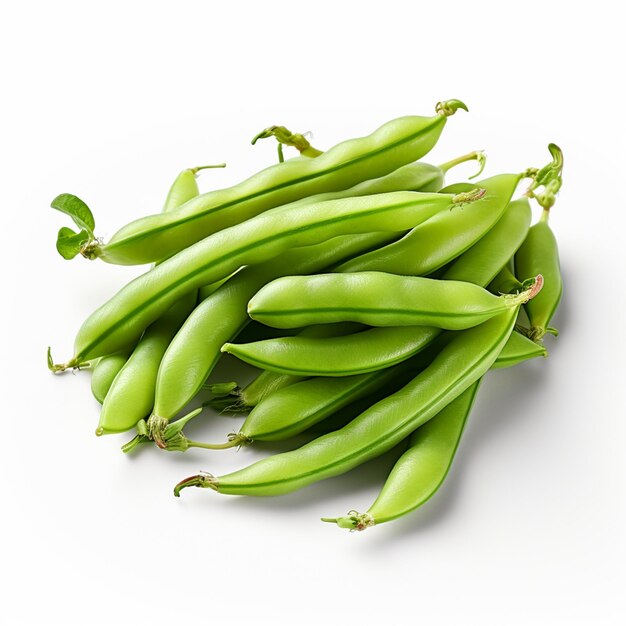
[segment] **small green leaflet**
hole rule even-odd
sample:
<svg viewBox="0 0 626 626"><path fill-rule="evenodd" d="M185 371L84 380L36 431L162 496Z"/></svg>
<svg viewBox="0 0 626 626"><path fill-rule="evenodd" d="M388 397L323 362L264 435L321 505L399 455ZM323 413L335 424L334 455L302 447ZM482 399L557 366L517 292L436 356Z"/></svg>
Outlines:
<svg viewBox="0 0 626 626"><path fill-rule="evenodd" d="M64 259L72 259L80 252L82 247L94 238L95 221L92 213L88 206L79 198L71 194L60 194L51 202L51 207L70 216L74 223L81 230L77 233L70 228L64 227L59 230L56 246L59 253Z"/></svg>
<svg viewBox="0 0 626 626"><path fill-rule="evenodd" d="M90 239L89 235L86 230L82 230L78 233L76 233L71 229L63 226L58 233L56 245L57 250L62 257L67 260L73 259L81 250L81 249Z"/></svg>

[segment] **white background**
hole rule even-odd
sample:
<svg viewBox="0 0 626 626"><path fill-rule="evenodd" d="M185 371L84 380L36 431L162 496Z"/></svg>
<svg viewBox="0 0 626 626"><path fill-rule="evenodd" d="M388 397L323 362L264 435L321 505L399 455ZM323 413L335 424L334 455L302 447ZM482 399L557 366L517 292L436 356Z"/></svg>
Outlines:
<svg viewBox="0 0 626 626"><path fill-rule="evenodd" d="M2 576L0 620L3 624L276 624L399 623L507 625L624 624L625 524L624 280L625 260L623 23L610 2L336 2L56 2L13 3L0 14L2 229L1 486ZM314 143L324 149L345 138L366 134L398 114L430 114L437 99L462 98L471 109L452 118L430 159L436 163L478 147L488 150L488 174L544 164L549 140L560 144L566 156L565 183L551 220L561 248L566 293L558 316L559 340L547 339L550 359L492 374L483 388L450 476L442 491L420 511L400 521L353 535L317 520L369 506L393 461L391 455L348 474L282 498L251 500L190 489L177 501L170 490L177 480L202 468L219 474L257 458L255 450L168 455L149 448L129 459L118 451L125 437L96 438L97 409L86 373L53 377L45 368L45 347L51 343L58 361L69 357L74 333L85 316L139 270L77 260L64 263L53 248L57 230L67 219L47 207L57 193L69 191L85 199L95 212L99 235L106 238L129 219L159 210L172 178L184 167L226 160L229 169L203 173L200 184L204 190L237 182L276 159L272 142L250 147L249 138L272 122L314 132ZM233 428L233 419L221 417L197 425L190 433L214 441Z"/></svg>

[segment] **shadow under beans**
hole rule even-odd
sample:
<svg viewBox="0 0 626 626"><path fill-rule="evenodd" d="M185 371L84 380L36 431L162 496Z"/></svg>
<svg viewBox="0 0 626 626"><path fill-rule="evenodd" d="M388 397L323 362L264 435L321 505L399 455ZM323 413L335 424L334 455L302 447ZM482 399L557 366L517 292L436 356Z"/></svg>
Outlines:
<svg viewBox="0 0 626 626"><path fill-rule="evenodd" d="M455 507L460 491L466 485L472 461L488 443L490 437L498 436L499 431L513 428L518 420L542 420L546 418L539 412L529 411L528 406L523 400L528 389L534 388L545 383L545 367L547 363L538 360L519 365L514 368L492 372L479 391L477 402L472 411L449 474L437 493L421 507L401 518L367 530L373 536L368 543L372 546L384 549L397 541L405 541L407 536L425 533L455 511L461 514Z"/></svg>

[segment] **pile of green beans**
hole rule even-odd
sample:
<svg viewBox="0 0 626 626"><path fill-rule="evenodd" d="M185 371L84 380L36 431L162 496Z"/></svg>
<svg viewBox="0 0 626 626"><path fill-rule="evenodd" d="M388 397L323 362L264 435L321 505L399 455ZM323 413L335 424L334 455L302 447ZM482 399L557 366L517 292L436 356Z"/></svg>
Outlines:
<svg viewBox="0 0 626 626"><path fill-rule="evenodd" d="M563 155L555 143L548 146L552 159L547 165L445 186L448 172L462 163L477 161L481 173L486 163L483 152L470 152L437 166L420 161L436 144L449 117L466 105L457 99L438 103L434 116L408 116L387 122L369 136L345 141L324 152L312 146L306 137L275 124L252 138L277 140L278 162L231 187L201 194L195 177L210 165L183 170L172 184L161 212L132 220L105 243L95 236L95 220L87 204L72 194L57 195L51 206L71 217L79 232L63 226L57 236L57 250L66 260L79 256L123 265L153 264L87 318L77 333L72 357L56 364L47 350L50 371L89 370L93 397L102 405L96 435L135 432L122 449L126 454L148 444L172 453L194 448L220 450L267 441L291 441L292 447L222 477L202 471L175 484L174 494L191 485L227 494L265 496L284 494L344 473L394 448L397 460L376 500L365 510L322 520L350 530L361 530L405 516L435 495L448 475L482 379L490 371L547 356L544 338L558 332L550 325L561 300L562 284L556 239L548 218L562 183ZM210 443L187 438L184 427L212 411L230 420L242 414L238 428L226 427L223 442ZM235 357L257 368L258 373L248 385L219 381L221 359ZM541 217L533 226L531 199L541 208ZM299 156L285 160L284 147L297 148Z"/></svg>

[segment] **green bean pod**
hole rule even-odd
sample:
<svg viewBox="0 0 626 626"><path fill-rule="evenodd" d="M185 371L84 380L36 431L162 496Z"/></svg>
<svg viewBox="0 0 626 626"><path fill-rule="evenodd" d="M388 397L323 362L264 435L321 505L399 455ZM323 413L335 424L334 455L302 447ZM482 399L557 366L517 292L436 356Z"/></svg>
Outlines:
<svg viewBox="0 0 626 626"><path fill-rule="evenodd" d="M502 216L519 182L525 174L503 174L478 182L477 186L484 191L484 196L468 205L459 204L451 211L441 213L415 228L398 241L345 262L335 269L340 272L380 271L413 276L424 276L440 268L470 248L494 226Z"/></svg>
<svg viewBox="0 0 626 626"><path fill-rule="evenodd" d="M488 289L493 293L499 294L519 292L524 289L522 284L513 273L507 264L500 271L489 284Z"/></svg>
<svg viewBox="0 0 626 626"><path fill-rule="evenodd" d="M541 341L546 333L559 334L554 328L548 326L559 305L562 295L562 281L557 243L556 238L548 223L549 210L544 210L540 221L531 227L523 244L515 256L515 269L517 274L523 277L523 272L540 268L546 282L545 289L537 296L538 302L529 302L525 308L530 324L529 337L536 341Z"/></svg>
<svg viewBox="0 0 626 626"><path fill-rule="evenodd" d="M247 413L251 407L256 406L263 399L278 390L305 379L307 375L297 375L278 373L266 370L262 372L246 386L242 389L238 387L226 396L217 397L205 404L224 412ZM303 340L322 339L341 336L361 329L360 325L347 323L343 324L325 324L306 327L297 333L296 337Z"/></svg>
<svg viewBox="0 0 626 626"><path fill-rule="evenodd" d="M358 198L351 198L305 205L294 209L278 208L210 236L182 251L129 283L85 321L75 340L75 356L63 365L50 365L54 371L61 371L91 358L114 352L139 337L145 328L187 293L207 284L220 280L244 265L255 264L271 259L290 248L317 244L340 235L379 232L399 232L409 228L440 211L448 209L460 200L455 196L437 193L398 192Z"/></svg>
<svg viewBox="0 0 626 626"><path fill-rule="evenodd" d="M194 305L197 297L196 292L190 292L180 302L175 304L163 317L148 328L132 352L128 351L123 361L119 358L114 362L120 366L103 397L103 405L96 434L100 435L127 431L135 426L138 421L149 415L153 405L157 371L163 355L172 338ZM210 166L184 169L177 177L170 188L162 212L176 211L178 207L199 194L196 178L197 172ZM107 368L113 370L113 362ZM98 366L93 375L97 374ZM108 361L112 357L105 357Z"/></svg>
<svg viewBox="0 0 626 626"><path fill-rule="evenodd" d="M387 239L389 235L382 233L370 233L356 236L344 236L316 245L289 250L276 258L261 264L244 268L194 309L172 341L163 357L157 378L153 422L167 423L191 400L202 387L221 355L220 348L226 342L234 339L250 320L246 309L248 301L258 289L276 277L291 271L303 273L319 271L324 268Z"/></svg>
<svg viewBox="0 0 626 626"><path fill-rule="evenodd" d="M389 450L430 419L486 373L496 359L511 334L518 311L512 308L482 324L457 335L443 348L430 365L399 391L374 405L340 430L323 436L295 450L271 456L240 470L221 477L203 473L185 479L176 485L174 493L177 497L183 488L193 486L208 488L227 494L266 496L288 493L320 480L341 474Z"/></svg>
<svg viewBox="0 0 626 626"><path fill-rule="evenodd" d="M439 333L430 327L389 327L366 330L353 335L323 339L295 337L272 339L245 345L228 344L223 349L248 362L281 375L300 375L341 376L359 374L391 366L413 355L423 348ZM489 232L454 262L443 275L444 279L468 281L484 287L519 247L527 234L531 219L530 206L525 198L510 203L503 216ZM271 374L261 374L266 378L271 379Z"/></svg>
<svg viewBox="0 0 626 626"><path fill-rule="evenodd" d="M147 329L132 354L116 376L104 401L96 434L98 435L125 432L135 427L138 421L150 415L154 404L157 375L162 358L172 339L195 304L196 292L187 294L164 315Z"/></svg>
<svg viewBox="0 0 626 626"><path fill-rule="evenodd" d="M508 368L538 357L547 357L547 351L544 347L532 341L515 330L510 336L505 346L494 363L491 369ZM343 427L355 417L364 411L376 402L393 392L386 386L382 392L375 393L348 405L345 409L341 409L319 423L314 425L306 431L318 434L325 434Z"/></svg>
<svg viewBox="0 0 626 626"><path fill-rule="evenodd" d="M373 326L398 326L419 325L451 330L467 329L527 301L533 288L521 293L497 296L472 283L449 280L441 280L368 271L342 274L321 274L313 276L289 276L277 279L262 288L249 302L248 309L250 317L267 325L280 328L293 328L312 324L354 321ZM239 355L238 345L226 344L224 350Z"/></svg>
<svg viewBox="0 0 626 626"><path fill-rule="evenodd" d="M351 510L346 517L335 518L322 518L322 521L336 523L340 528L362 531L369 527L396 519L418 508L433 496L446 478L454 458L480 383L478 379L427 423L417 429L409 439L409 446L395 464L380 493L368 511L362 514Z"/></svg>
<svg viewBox="0 0 626 626"><path fill-rule="evenodd" d="M310 378L287 385L262 398L252 409L238 432L230 435L227 443L208 444L190 440L178 432L171 441L165 441L163 448L172 451L183 451L191 447L210 449L223 449L243 445L255 441L274 441L283 440L309 429L320 421L324 421L365 398L377 394L378 401L404 384L430 361L440 348L450 340L450 336L444 336L439 343L432 346L424 353L405 360L393 367L364 374L332 378L322 377ZM526 337L514 332L510 337L494 363L493 368L508 367L529 359L546 355L546 351Z"/></svg>
<svg viewBox="0 0 626 626"><path fill-rule="evenodd" d="M466 108L463 103L454 100L438 104L438 113L432 117L407 116L389 122L367 137L345 141L317 157L291 160L271 166L235 186L201 195L191 200L175 214L156 214L136 220L115 233L107 244L101 245L96 240L87 245L83 252L84 256L118 264L143 264L169 257L216 232L243 222L267 210L317 193L346 189L364 180L382 176L422 157L434 146L444 128L447 117L460 108Z"/></svg>
<svg viewBox="0 0 626 626"><path fill-rule="evenodd" d="M99 359L93 370L91 381L91 391L96 400L102 405L106 396L110 389L114 379L127 361L132 349L128 347L110 355L105 356Z"/></svg>

